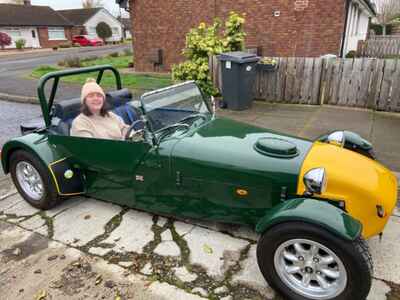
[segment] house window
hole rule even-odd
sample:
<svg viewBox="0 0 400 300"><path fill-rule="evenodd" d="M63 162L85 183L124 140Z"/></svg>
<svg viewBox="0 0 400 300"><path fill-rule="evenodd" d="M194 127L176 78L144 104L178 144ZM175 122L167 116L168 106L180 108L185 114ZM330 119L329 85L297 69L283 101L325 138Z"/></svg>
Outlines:
<svg viewBox="0 0 400 300"><path fill-rule="evenodd" d="M5 28L5 29L12 38L19 38L23 35L22 34L20 30L20 28L14 27L7 27L9 28Z"/></svg>
<svg viewBox="0 0 400 300"><path fill-rule="evenodd" d="M97 37L96 27L89 27L88 30L88 35L92 37Z"/></svg>
<svg viewBox="0 0 400 300"><path fill-rule="evenodd" d="M112 27L112 34L115 35L119 35L119 28L117 27Z"/></svg>
<svg viewBox="0 0 400 300"><path fill-rule="evenodd" d="M63 27L50 27L49 26L48 31L49 40L66 40L65 33L65 31Z"/></svg>
<svg viewBox="0 0 400 300"><path fill-rule="evenodd" d="M36 38L36 34L35 30L33 30L31 31L32 35L32 38Z"/></svg>

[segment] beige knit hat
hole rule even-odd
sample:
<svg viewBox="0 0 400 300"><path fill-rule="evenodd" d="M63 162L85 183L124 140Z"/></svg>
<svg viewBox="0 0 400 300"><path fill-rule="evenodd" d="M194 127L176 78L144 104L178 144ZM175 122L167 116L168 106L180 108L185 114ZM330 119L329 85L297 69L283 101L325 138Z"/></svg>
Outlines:
<svg viewBox="0 0 400 300"><path fill-rule="evenodd" d="M104 92L102 88L97 84L95 79L91 78L88 78L82 88L81 95L81 102L84 103L85 98L91 93L98 93L103 95L104 99L106 97Z"/></svg>

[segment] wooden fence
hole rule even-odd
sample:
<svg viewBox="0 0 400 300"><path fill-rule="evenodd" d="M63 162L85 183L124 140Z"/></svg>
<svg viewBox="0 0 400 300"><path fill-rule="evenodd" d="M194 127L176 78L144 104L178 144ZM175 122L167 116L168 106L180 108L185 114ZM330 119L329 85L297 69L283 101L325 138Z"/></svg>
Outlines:
<svg viewBox="0 0 400 300"><path fill-rule="evenodd" d="M324 104L366 108L385 111L400 112L400 60L391 60L363 58L357 59L348 59L294 58L276 58L278 62L277 68L274 72L258 71L255 86L255 95L256 99L279 103L308 104L319 105ZM211 75L216 86L221 88L221 74L220 65L214 57L210 62Z"/></svg>
<svg viewBox="0 0 400 300"><path fill-rule="evenodd" d="M365 41L360 41L358 47L358 56L364 57L383 58L390 56L400 56L400 36L376 36Z"/></svg>

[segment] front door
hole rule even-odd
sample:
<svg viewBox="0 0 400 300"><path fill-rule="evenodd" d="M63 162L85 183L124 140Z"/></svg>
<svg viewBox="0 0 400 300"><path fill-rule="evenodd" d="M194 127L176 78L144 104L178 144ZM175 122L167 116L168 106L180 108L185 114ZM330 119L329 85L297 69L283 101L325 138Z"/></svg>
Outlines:
<svg viewBox="0 0 400 300"><path fill-rule="evenodd" d="M137 142L87 138L67 136L51 135L49 138L50 143L56 147L57 151L74 163L77 168L81 169L84 175L85 181L86 194L97 199L113 202L131 207L135 205L136 198L134 186L135 176L135 170L151 147L148 143L141 141Z"/></svg>

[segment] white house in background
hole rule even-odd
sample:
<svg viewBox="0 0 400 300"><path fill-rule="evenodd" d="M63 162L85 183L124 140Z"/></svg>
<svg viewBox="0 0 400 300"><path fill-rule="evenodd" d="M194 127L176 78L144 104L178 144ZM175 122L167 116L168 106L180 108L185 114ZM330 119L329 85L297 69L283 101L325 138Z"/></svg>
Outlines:
<svg viewBox="0 0 400 300"><path fill-rule="evenodd" d="M376 9L375 5L369 0L353 0L349 2L347 18L346 23L346 27L345 38L343 42L343 54L345 55L349 52L353 50L357 50L358 42L367 38L368 34L369 26L371 18L376 17Z"/></svg>
<svg viewBox="0 0 400 300"><path fill-rule="evenodd" d="M80 9L58 10L57 12L61 14L65 18L74 24L74 35L78 35L87 34L91 37L97 37L96 28L100 22L104 22L109 25L112 31L112 36L105 41L112 42L121 41L123 38L123 28L122 23L104 8L90 8L88 9Z"/></svg>

